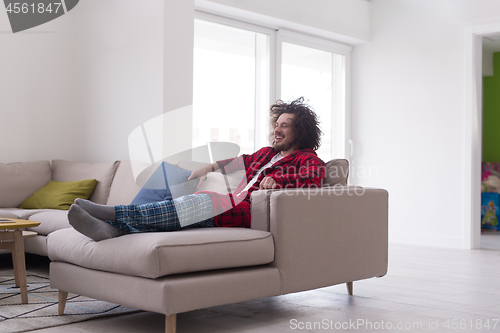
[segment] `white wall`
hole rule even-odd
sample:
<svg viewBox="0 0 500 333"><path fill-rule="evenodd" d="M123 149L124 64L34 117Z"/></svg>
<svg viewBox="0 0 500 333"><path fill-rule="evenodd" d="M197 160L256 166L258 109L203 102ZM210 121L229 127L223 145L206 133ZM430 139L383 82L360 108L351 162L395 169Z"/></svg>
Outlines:
<svg viewBox="0 0 500 333"><path fill-rule="evenodd" d="M483 44L482 65L482 72L483 76L492 76L494 75L493 56L494 51L491 51L484 47L485 41L483 37Z"/></svg>
<svg viewBox="0 0 500 333"><path fill-rule="evenodd" d="M164 87L163 91L164 113L171 113L164 116L163 137L163 158L167 157L192 148L192 115L193 93L193 65L194 43L194 1L165 0L164 19Z"/></svg>
<svg viewBox="0 0 500 333"><path fill-rule="evenodd" d="M465 181L470 175L465 174L465 155L464 138L468 124L464 123L466 108L465 104L466 28L474 24L500 21L500 2L483 0L460 0L454 1L438 0L371 0L371 24L372 42L357 46L353 49L351 134L354 144L353 164L355 173L371 166L378 171L368 176L362 175L356 179L357 183L369 186L379 186L388 189L390 194L390 241L431 246L462 247L469 241L464 238L464 226L467 218L464 214Z"/></svg>
<svg viewBox="0 0 500 333"><path fill-rule="evenodd" d="M75 114L75 141L73 147L75 160L98 162L128 159L128 136L132 130L144 122L163 113L163 69L164 6L161 0L142 0L139 7L136 0L86 0L79 3L73 10L76 17L74 22L76 29L74 36L75 60L75 98L74 102Z"/></svg>
<svg viewBox="0 0 500 333"><path fill-rule="evenodd" d="M500 51L500 37L497 33L495 36L488 36L488 38L482 38L482 72L483 76L493 76L494 74L493 58L493 54Z"/></svg>
<svg viewBox="0 0 500 333"><path fill-rule="evenodd" d="M0 112L0 162L8 162L58 158L94 162L129 158L127 138L131 131L144 122L165 112L189 106L192 102L192 61L194 0L144 0L139 7L135 0L84 0L65 16L22 33L11 34L6 12L0 9L0 39L1 60L0 65L0 98L2 105ZM336 36L356 42L369 39L369 2L365 0L306 0L276 0L270 1L214 0L213 4L260 17L290 28L297 27L328 36ZM188 126L181 125L187 131L191 130Z"/></svg>
<svg viewBox="0 0 500 333"><path fill-rule="evenodd" d="M327 38L332 38L340 42L355 44L367 42L370 38L370 2L366 0L248 0L195 0L197 8L208 11L220 12L236 17L244 17L245 21L255 21L270 27L290 29L308 33Z"/></svg>
<svg viewBox="0 0 500 333"><path fill-rule="evenodd" d="M163 113L164 61L164 6L162 0L143 0L140 7L134 0L87 0L81 2L71 11L57 19L24 32L12 34L6 12L0 9L0 48L1 52L0 71L0 99L2 106L0 112L0 162L31 161L41 159L62 159L88 161L108 161L128 158L128 136L132 130L143 122Z"/></svg>
<svg viewBox="0 0 500 333"><path fill-rule="evenodd" d="M53 159L70 159L72 155L73 104L72 98L74 78L73 73L73 61L71 52L68 48L72 40L72 17L71 12L57 19L30 30L13 34L10 25L4 5L0 9L0 163Z"/></svg>

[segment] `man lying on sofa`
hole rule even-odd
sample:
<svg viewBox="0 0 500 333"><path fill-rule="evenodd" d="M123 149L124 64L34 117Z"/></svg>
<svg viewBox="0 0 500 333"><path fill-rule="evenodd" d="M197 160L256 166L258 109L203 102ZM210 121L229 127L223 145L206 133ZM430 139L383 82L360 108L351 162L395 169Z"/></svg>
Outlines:
<svg viewBox="0 0 500 333"><path fill-rule="evenodd" d="M193 171L189 179L200 177L200 185L208 173L221 169L225 174L244 168L247 173L234 192L225 195L214 192L199 192L174 199L151 203L111 206L100 205L87 200L77 199L68 212L69 223L79 232L97 241L131 233L146 232L172 231L196 227L250 227L251 218L250 213L250 196L253 191L261 189L294 188L320 186L325 176L325 165L315 152L319 147L321 132L316 114L300 98L290 103L278 102L270 107L271 123L275 130L269 135L274 147L265 147L250 155L242 155L238 157L217 162Z"/></svg>

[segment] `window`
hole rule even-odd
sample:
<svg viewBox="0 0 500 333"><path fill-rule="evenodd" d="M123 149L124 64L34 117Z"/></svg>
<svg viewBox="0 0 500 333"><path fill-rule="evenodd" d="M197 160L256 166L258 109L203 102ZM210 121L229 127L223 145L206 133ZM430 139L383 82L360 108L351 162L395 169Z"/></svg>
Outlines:
<svg viewBox="0 0 500 333"><path fill-rule="evenodd" d="M193 148L214 141L226 141L233 142L239 145L241 149L240 153L249 154L255 152L256 146L252 136L247 135L248 131L255 132L256 128L256 114L269 100L269 35L261 33L203 20L195 19L193 114L193 133L200 133L195 140L193 136Z"/></svg>
<svg viewBox="0 0 500 333"><path fill-rule="evenodd" d="M299 45L300 41L289 38L292 42L284 41L288 39L283 38L280 42L281 48L281 100L293 100L303 95L317 114L320 121L320 126L323 133L321 146L317 152L319 157L326 161L336 157L344 157L345 153L345 65L345 55L315 47Z"/></svg>
<svg viewBox="0 0 500 333"><path fill-rule="evenodd" d="M323 133L322 144L317 153L324 160L346 157L347 125L346 90L348 74L350 47L321 39L284 31L278 31L199 12L195 21L194 67L193 128L193 147L203 145L210 141L229 141L238 144L241 149L240 153L251 153L260 148L269 144L269 105L280 99L287 101L303 96L307 103L311 105L319 116Z"/></svg>

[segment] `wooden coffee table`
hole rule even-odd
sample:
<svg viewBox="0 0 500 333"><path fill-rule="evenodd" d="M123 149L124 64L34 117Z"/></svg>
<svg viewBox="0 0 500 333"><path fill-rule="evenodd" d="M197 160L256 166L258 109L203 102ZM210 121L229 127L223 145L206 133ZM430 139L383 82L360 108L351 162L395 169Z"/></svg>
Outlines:
<svg viewBox="0 0 500 333"><path fill-rule="evenodd" d="M0 223L0 249L7 249L11 250L15 279L15 286L20 288L21 294L21 299L23 304L27 304L28 300L25 259L24 244L23 238L27 238L37 236L36 232L18 230L20 229L39 226L41 222L17 219L9 219L15 222L5 222Z"/></svg>

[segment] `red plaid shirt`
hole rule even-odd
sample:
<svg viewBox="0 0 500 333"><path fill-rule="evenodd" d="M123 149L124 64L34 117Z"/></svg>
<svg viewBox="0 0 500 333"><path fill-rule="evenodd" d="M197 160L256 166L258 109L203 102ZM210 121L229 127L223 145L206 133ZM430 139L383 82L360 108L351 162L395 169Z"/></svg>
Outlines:
<svg viewBox="0 0 500 333"><path fill-rule="evenodd" d="M250 155L242 155L235 158L216 162L223 173L228 174L240 170L246 170L246 175L239 184L236 190L232 193L225 195L209 191L203 192L210 195L213 203L215 224L219 227L250 227L251 220L250 199L250 194L254 191L259 189L260 183L264 177L269 176L273 178L280 188L296 188L314 186L320 186L325 176L325 164L317 155L313 150L309 149L298 150L284 157L270 167L266 168L259 176L257 181L247 191L243 192L242 191L258 172L260 168L269 162L279 151L271 147L265 147Z"/></svg>

